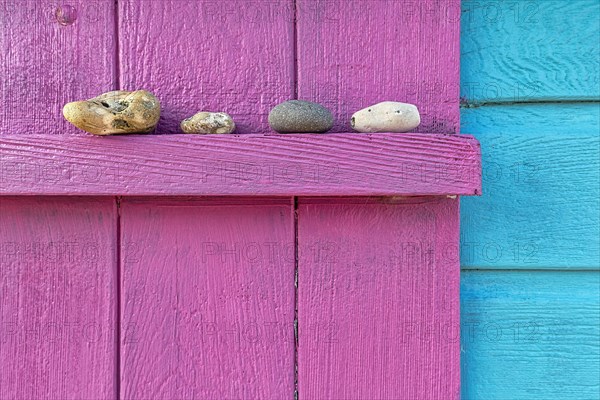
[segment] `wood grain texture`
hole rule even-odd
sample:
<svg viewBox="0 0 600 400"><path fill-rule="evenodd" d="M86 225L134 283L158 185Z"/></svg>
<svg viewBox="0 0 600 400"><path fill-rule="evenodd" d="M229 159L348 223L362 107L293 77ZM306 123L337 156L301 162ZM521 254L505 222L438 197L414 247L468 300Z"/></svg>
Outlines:
<svg viewBox="0 0 600 400"><path fill-rule="evenodd" d="M598 136L600 120L600 105L546 105L486 107L463 110L463 121L481 142L482 146L484 195L475 201L463 199L461 211L462 242L461 263L463 268L530 268L540 269L559 268L563 269L600 268L600 140Z"/></svg>
<svg viewBox="0 0 600 400"><path fill-rule="evenodd" d="M109 137L101 138L94 137L10 136L0 138L2 194L209 195L289 195L369 195L480 194L480 151L478 142L468 135L410 134L253 135L182 135Z"/></svg>
<svg viewBox="0 0 600 400"><path fill-rule="evenodd" d="M462 0L461 71L461 97L468 103L516 102L562 100L600 100L600 26L598 19L600 12L600 3L595 0L538 0L524 1Z"/></svg>
<svg viewBox="0 0 600 400"><path fill-rule="evenodd" d="M458 250L458 199L383 199L358 203L306 202L300 197L298 211L298 240L299 254L298 277L298 377L299 399L457 399L459 395L459 359L458 336L453 335L453 328L458 328L458 289L459 269ZM351 113L385 99L415 103L423 114L420 130L445 133L459 133L459 48L460 2L455 0L410 2L392 1L322 1L298 0L297 4L298 98L322 103L332 110L336 119L334 131L347 131Z"/></svg>
<svg viewBox="0 0 600 400"><path fill-rule="evenodd" d="M120 70L121 87L126 89L143 88L156 94L161 101L163 113L157 130L162 133L178 133L180 121L200 111L228 112L234 118L238 133L263 132L269 131L267 116L272 107L281 102L294 97L293 0L241 2L236 0L215 1L197 0L167 0L161 1L125 0L119 2Z"/></svg>
<svg viewBox="0 0 600 400"><path fill-rule="evenodd" d="M68 123L62 116L62 107L66 102L93 97L98 94L115 88L115 77L114 2L105 0L76 0L60 3L48 0L1 0L0 5L0 48L2 52L0 64L0 134L30 134L42 130L52 134L77 134L84 133Z"/></svg>
<svg viewBox="0 0 600 400"><path fill-rule="evenodd" d="M486 399L495 400L530 400L559 398L569 400L592 400L600 398L599 376L600 372L600 300L598 294L600 279L597 271L579 272L466 271L461 276L462 375L462 398L466 400Z"/></svg>
<svg viewBox="0 0 600 400"><path fill-rule="evenodd" d="M124 199L122 203L122 284L121 399L289 399L294 397L294 225L291 199L243 205L229 205L218 200L189 201L131 200Z"/></svg>
<svg viewBox="0 0 600 400"><path fill-rule="evenodd" d="M542 134L562 136L569 138L579 135L590 135L597 134L600 130L600 102L598 103L560 103L538 104L501 105L470 108L461 108L461 129L466 133L473 134L479 137L491 134L517 137L525 142L530 134Z"/></svg>
<svg viewBox="0 0 600 400"><path fill-rule="evenodd" d="M428 197L391 201L366 200L351 203L298 199L298 338L298 371L299 399L458 399L460 386L459 355L459 312L458 199Z"/></svg>
<svg viewBox="0 0 600 400"><path fill-rule="evenodd" d="M116 344L115 320L116 314L116 205L111 199L76 198L32 198L0 197L0 320L2 332L0 338L0 399L113 399L117 397Z"/></svg>
<svg viewBox="0 0 600 400"><path fill-rule="evenodd" d="M320 102L331 109L336 119L334 131L341 132L349 130L350 117L356 111L378 102L390 100L416 104L422 114L420 132L459 133L459 64L460 0L425 0L414 2L391 0L372 1L368 0L297 0L298 16L298 98Z"/></svg>

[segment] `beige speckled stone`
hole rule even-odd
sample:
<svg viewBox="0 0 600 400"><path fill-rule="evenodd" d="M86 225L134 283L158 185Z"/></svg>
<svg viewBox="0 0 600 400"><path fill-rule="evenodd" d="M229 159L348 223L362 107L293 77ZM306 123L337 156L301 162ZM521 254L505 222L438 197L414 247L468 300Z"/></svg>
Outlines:
<svg viewBox="0 0 600 400"><path fill-rule="evenodd" d="M144 90L132 91L111 91L85 101L77 101L66 104L63 109L63 114L66 119L77 127L92 134L101 135L132 133L146 133L152 131L156 126L160 117L160 104L157 98L150 92Z"/></svg>
<svg viewBox="0 0 600 400"><path fill-rule="evenodd" d="M187 133L204 134L225 134L232 133L235 129L235 124L231 116L225 113L219 112L198 112L197 114L182 121L180 125L183 132Z"/></svg>
<svg viewBox="0 0 600 400"><path fill-rule="evenodd" d="M420 115L416 106L412 104L397 102L385 101L360 110L353 114L351 121L351 125L353 129L359 132L407 132L419 126L420 122Z"/></svg>

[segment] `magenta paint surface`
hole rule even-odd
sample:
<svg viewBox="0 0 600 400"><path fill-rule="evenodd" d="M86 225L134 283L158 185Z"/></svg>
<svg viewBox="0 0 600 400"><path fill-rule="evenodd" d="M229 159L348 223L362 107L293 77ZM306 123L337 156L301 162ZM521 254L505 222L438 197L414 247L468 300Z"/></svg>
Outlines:
<svg viewBox="0 0 600 400"><path fill-rule="evenodd" d="M298 269L299 337L298 368L299 392L307 399L458 399L460 388L459 265L458 248L458 199L427 197L394 202L359 200L328 202L318 199L300 201L298 208L298 240L300 251Z"/></svg>
<svg viewBox="0 0 600 400"><path fill-rule="evenodd" d="M0 137L0 168L4 173L1 194L55 195L59 194L102 195L188 195L275 196L444 195L481 194L480 144L471 136L416 133L406 134L365 134L347 133L321 135L292 134L280 135L167 135L110 137L33 135L13 135Z"/></svg>
<svg viewBox="0 0 600 400"><path fill-rule="evenodd" d="M332 110L337 121L333 131L346 132L351 115L356 111L382 101L392 100L413 103L420 109L422 124L418 127L419 132L458 133L460 129L459 118L460 0L431 0L409 1L387 0L335 0L331 1L297 0L298 16L298 64L297 89L299 98L323 103Z"/></svg>
<svg viewBox="0 0 600 400"><path fill-rule="evenodd" d="M121 378L121 391L123 399L287 399L294 397L294 228L291 202L287 200L234 204L220 201L126 200L121 204L122 240L121 258L123 285L122 297Z"/></svg>
<svg viewBox="0 0 600 400"><path fill-rule="evenodd" d="M440 195L480 193L480 154L477 142L459 133L459 1L211 1L75 0L61 6L52 1L6 1L0 5L0 74L0 92L1 178L0 219L2 246L0 317L11 329L0 347L0 398L58 399L293 398L296 389L299 399L456 399L459 395L459 345L452 330L458 322L458 260L451 251L458 243L458 200ZM94 138L67 124L61 117L62 104L118 88L152 90L164 106L157 134L177 133L179 120L201 110L229 112L247 136L199 137L167 135ZM320 102L332 109L336 119L335 132L346 132L351 112L381 100L415 102L422 112L422 134L265 136L268 112L276 103L296 97ZM248 179L246 175L256 163L261 168L310 168L335 165L316 181ZM66 341L32 333L29 326L97 323L102 336ZM93 242L97 255L57 262L35 247L40 243L73 243L80 246ZM428 325L447 330L428 340ZM201 170L224 164L225 176ZM294 343L294 319L298 319L298 337ZM84 195L89 197L53 197L49 195Z"/></svg>
<svg viewBox="0 0 600 400"><path fill-rule="evenodd" d="M70 197L50 198L32 198L0 197L0 263L0 320L2 324L2 335L0 345L0 399L109 399L117 396L116 372L117 276L116 205L110 198L101 199Z"/></svg>
<svg viewBox="0 0 600 400"><path fill-rule="evenodd" d="M0 3L0 77L0 135L15 134L25 135L40 132L55 134L86 134L67 122L62 116L62 107L67 102L93 97L100 93L117 88L116 43L114 23L115 2L106 0L72 0L64 3L51 0L5 0Z"/></svg>
<svg viewBox="0 0 600 400"><path fill-rule="evenodd" d="M199 111L225 111L234 118L238 133L268 132L267 116L272 107L294 97L294 6L292 0L263 1L231 1L164 0L158 1L129 0L118 2L120 43L119 51L121 88L128 89L144 87L153 90L164 106L158 129L159 133L180 133L179 122Z"/></svg>
<svg viewBox="0 0 600 400"><path fill-rule="evenodd" d="M427 200L410 204L370 204L359 200L349 205L331 204L318 200L306 205L299 199L298 218L298 248L310 243L328 247L317 254L300 253L298 268L299 339L298 360L299 395L309 399L458 399L460 392L459 300L459 259L443 255L448 243L457 247L459 211L457 199ZM332 108L337 122L333 129L341 132L354 111L384 100L400 100L417 104L422 116L421 132L459 133L459 69L460 1L323 1L299 0L298 4L298 97L321 102Z"/></svg>

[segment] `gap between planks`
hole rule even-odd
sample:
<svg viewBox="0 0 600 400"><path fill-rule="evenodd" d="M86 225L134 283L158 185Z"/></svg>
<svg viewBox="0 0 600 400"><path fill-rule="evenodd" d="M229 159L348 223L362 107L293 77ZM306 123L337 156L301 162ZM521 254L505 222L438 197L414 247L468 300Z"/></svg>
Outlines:
<svg viewBox="0 0 600 400"><path fill-rule="evenodd" d="M581 268L579 267L575 268L555 267L549 266L533 268L524 268L504 267L500 266L488 267L467 267L461 266L461 273L466 272L534 272L587 272L598 273L600 270L600 263L599 266L595 268Z"/></svg>
<svg viewBox="0 0 600 400"><path fill-rule="evenodd" d="M293 216L294 238L294 269L295 267L294 276L294 400L299 400L298 383L298 358L299 340L298 305L298 287L299 279L298 281L299 267L299 255L298 251L299 247L298 238L298 197L296 196L292 198L293 206Z"/></svg>
<svg viewBox="0 0 600 400"><path fill-rule="evenodd" d="M116 293L115 329L116 352L115 353L115 373L116 377L115 381L116 399L121 399L121 328L122 310L121 312L122 298L122 278L121 269L122 265L121 258L121 248L122 244L121 235L121 196L115 196L116 210L116 243L117 247L116 252L116 283L115 287Z"/></svg>
<svg viewBox="0 0 600 400"><path fill-rule="evenodd" d="M118 0L114 0L114 55L114 86L115 86L114 90L121 90L120 73L120 50L119 23L119 7Z"/></svg>
<svg viewBox="0 0 600 400"><path fill-rule="evenodd" d="M293 43L292 42L293 56L293 93L294 99L298 100L298 81L299 83L298 74L298 19L298 9L297 0L293 0L293 33L292 37Z"/></svg>
<svg viewBox="0 0 600 400"><path fill-rule="evenodd" d="M591 98L589 99L586 98L582 99L575 99L571 100L567 99L538 99L531 101L495 101L486 102L470 101L461 101L460 106L461 109L467 109L478 108L488 106L506 106L525 105L548 104L600 104L600 98Z"/></svg>

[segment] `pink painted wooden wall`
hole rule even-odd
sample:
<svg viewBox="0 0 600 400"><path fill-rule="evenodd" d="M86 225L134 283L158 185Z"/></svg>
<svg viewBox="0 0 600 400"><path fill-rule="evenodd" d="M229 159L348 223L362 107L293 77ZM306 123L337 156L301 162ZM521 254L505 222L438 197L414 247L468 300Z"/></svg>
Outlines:
<svg viewBox="0 0 600 400"><path fill-rule="evenodd" d="M0 147L2 151L0 309L0 399L294 399L457 399L459 395L459 322L458 197L445 195L480 193L479 150L474 140L457 136L301 136L269 140L258 136L221 138L135 137L94 138L65 123L59 114L64 103L110 90L143 88L155 92L164 106L157 134L175 134L180 120L202 109L230 112L241 134L268 133L267 114L280 101L296 98L322 102L336 115L335 132L346 132L351 112L382 100L414 102L422 111L421 133L453 134L459 131L459 0L388 1L352 0L205 1L187 0L72 0L61 4L47 0L3 0L0 4ZM309 181L282 179L278 170L326 166ZM244 174L250 168L276 172L250 180ZM452 179L439 178L440 168L453 171Z"/></svg>

